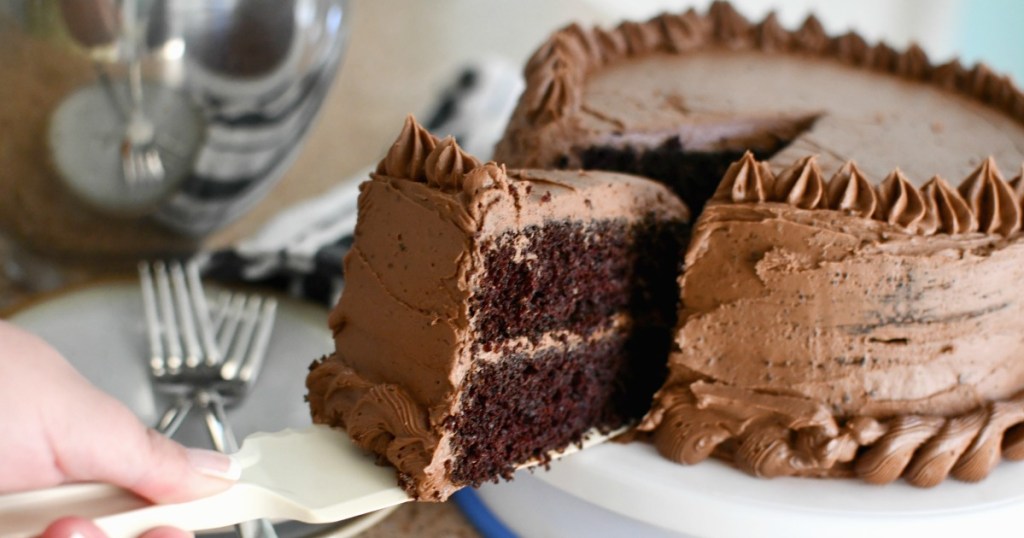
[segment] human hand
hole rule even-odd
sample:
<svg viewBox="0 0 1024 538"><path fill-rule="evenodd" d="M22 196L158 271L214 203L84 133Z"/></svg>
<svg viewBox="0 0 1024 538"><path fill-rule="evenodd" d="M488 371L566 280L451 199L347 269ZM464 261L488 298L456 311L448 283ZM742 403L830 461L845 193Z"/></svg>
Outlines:
<svg viewBox="0 0 1024 538"><path fill-rule="evenodd" d="M239 470L227 456L211 451L186 448L143 425L132 412L115 399L93 386L44 341L0 320L0 409L5 409L0 424L0 494L56 486L67 482L100 481L120 486L156 503L180 502L212 494L227 488L238 476ZM54 522L42 536L49 538L79 535L83 538L101 537L102 533L88 521L76 517ZM181 531L164 528L145 534L146 538L188 536Z"/></svg>

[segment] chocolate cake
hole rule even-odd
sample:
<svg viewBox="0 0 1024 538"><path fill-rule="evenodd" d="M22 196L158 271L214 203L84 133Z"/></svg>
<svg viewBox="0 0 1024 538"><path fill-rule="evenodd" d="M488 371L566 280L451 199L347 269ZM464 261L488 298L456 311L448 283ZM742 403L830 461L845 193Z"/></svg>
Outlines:
<svg viewBox="0 0 1024 538"><path fill-rule="evenodd" d="M887 483L902 477L915 486L934 486L950 475L967 482L985 478L1002 457L1024 459L1024 289L1024 243L1021 227L1021 176L1008 185L991 159L986 161L956 188L937 176L918 189L897 169L877 186L850 161L828 181L813 157L802 158L777 176L749 153L731 167L695 227L683 277L680 324L669 360L670 376L641 429L651 431L658 450L672 460L694 464L714 454L755 475L858 476L871 483Z"/></svg>
<svg viewBox="0 0 1024 538"><path fill-rule="evenodd" d="M1001 170L1024 173L1024 95L1007 79L979 65L967 70L956 61L934 66L917 46L899 52L884 44L871 45L853 32L832 38L812 16L796 32L783 29L773 15L753 24L722 2L715 2L707 14L663 15L644 23L626 22L609 31L571 26L558 32L533 55L525 70L527 86L495 156L511 166L616 170L648 176L668 184L699 216L680 282L682 297L668 380L640 429L649 431L663 456L690 464L714 454L756 475L858 476L880 484L903 476L914 485L932 486L950 475L963 480L980 480L1004 457L1024 458L1024 324L1021 207L1024 178L1006 182Z"/></svg>
<svg viewBox="0 0 1024 538"><path fill-rule="evenodd" d="M520 464L545 461L549 452L579 442L590 429L609 430L640 418L649 410L653 392L663 383L678 295L677 276L688 231L688 210L665 186L642 178L603 172L511 170L493 162L482 164L463 152L451 138L438 141L410 118L371 178L361 186L355 242L345 261L345 289L328 322L335 334L336 352L312 365L306 384L314 422L345 428L355 441L398 469L400 482L411 495L422 500L443 500L460 487L510 475Z"/></svg>

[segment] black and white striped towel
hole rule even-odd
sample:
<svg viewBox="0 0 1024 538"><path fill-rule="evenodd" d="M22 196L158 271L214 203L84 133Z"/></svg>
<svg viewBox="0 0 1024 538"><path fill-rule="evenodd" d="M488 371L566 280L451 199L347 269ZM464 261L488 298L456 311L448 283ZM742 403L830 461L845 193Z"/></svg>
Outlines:
<svg viewBox="0 0 1024 538"><path fill-rule="evenodd" d="M341 182L326 193L283 210L256 233L231 248L201 254L198 260L206 278L228 282L246 282L283 289L294 295L331 305L336 301L342 286L342 259L351 246L356 217L356 204L359 184L373 169L369 166L354 178ZM424 125L437 136L454 135L464 149L482 159L488 158L524 86L517 68L500 59L486 59L467 65L444 90L426 118Z"/></svg>

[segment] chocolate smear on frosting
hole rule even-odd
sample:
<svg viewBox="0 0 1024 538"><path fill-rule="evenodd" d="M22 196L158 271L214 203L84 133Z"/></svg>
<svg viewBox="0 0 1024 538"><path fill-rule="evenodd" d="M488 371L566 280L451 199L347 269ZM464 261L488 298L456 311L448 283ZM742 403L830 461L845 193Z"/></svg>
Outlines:
<svg viewBox="0 0 1024 538"><path fill-rule="evenodd" d="M504 165L500 165L494 162L489 162L471 170L465 174L462 186L465 193L469 195L474 195L479 191L501 183L505 181L507 177L507 173Z"/></svg>

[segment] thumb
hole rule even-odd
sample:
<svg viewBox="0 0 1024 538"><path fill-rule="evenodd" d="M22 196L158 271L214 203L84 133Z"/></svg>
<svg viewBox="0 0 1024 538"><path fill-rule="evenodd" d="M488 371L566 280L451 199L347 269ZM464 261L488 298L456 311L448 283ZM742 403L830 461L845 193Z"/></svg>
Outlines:
<svg viewBox="0 0 1024 538"><path fill-rule="evenodd" d="M227 488L240 474L240 465L226 455L207 450L187 448L143 425L132 412L111 397L97 391L92 395L98 400L92 410L102 409L99 420L95 416L89 421L77 420L65 426L65 434L56 438L66 440L54 449L67 480L96 480L115 484L157 503L179 502L213 494ZM96 426L101 426L104 435L97 435Z"/></svg>

